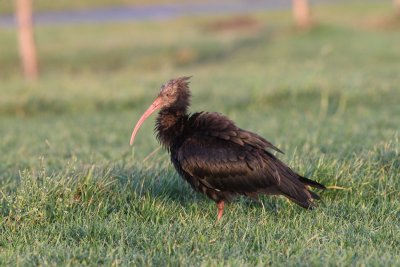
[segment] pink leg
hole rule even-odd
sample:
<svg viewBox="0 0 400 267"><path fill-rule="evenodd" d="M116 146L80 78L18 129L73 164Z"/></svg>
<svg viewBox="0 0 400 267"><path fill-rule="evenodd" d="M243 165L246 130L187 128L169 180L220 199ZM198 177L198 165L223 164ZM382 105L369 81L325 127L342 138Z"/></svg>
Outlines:
<svg viewBox="0 0 400 267"><path fill-rule="evenodd" d="M218 210L217 221L218 221L222 218L224 207L224 200L223 202L222 200L218 202L217 205Z"/></svg>

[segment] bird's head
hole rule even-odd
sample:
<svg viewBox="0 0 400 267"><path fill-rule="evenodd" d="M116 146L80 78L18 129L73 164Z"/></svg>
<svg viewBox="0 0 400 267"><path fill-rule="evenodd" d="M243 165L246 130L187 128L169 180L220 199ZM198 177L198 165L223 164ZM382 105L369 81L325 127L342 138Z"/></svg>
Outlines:
<svg viewBox="0 0 400 267"><path fill-rule="evenodd" d="M172 111L186 113L187 108L190 103L190 98L191 94L188 86L190 77L185 76L174 79L172 79L165 84L161 86L160 91L157 97L150 106L144 113L139 120L136 125L132 133L130 141L130 145L132 145L134 141L136 134L143 123L154 111L161 109L169 109Z"/></svg>
<svg viewBox="0 0 400 267"><path fill-rule="evenodd" d="M165 84L161 86L159 94L157 98L161 98L162 104L161 108L170 108L178 110L182 110L186 111L187 108L190 103L190 93L188 85L189 85L189 81L190 77L183 76L185 77L181 77L174 79L172 79Z"/></svg>

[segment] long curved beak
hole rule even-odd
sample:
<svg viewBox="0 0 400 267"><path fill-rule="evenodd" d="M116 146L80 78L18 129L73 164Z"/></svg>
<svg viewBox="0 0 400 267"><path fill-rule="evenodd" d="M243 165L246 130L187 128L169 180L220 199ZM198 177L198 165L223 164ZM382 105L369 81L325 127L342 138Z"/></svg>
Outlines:
<svg viewBox="0 0 400 267"><path fill-rule="evenodd" d="M139 129L145 120L155 111L161 108L163 103L161 97L157 97L147 110L144 113L136 124L131 136L130 143L130 145L132 145L134 141L136 135Z"/></svg>

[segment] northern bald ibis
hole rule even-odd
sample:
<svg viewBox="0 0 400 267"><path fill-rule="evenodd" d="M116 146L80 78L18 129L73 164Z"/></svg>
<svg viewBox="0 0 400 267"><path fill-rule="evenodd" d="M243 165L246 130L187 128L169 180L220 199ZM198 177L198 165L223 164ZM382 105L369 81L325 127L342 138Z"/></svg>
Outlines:
<svg viewBox="0 0 400 267"><path fill-rule="evenodd" d="M255 198L260 194L275 195L282 195L304 208L311 208L315 206L313 199L321 199L317 194L311 191L309 187L325 189L324 185L299 175L272 154L271 150L283 152L259 135L237 127L233 121L218 113L205 112L187 113L190 102L191 93L188 86L190 77L181 77L171 80L161 87L158 96L138 121L133 131L130 142L132 144L141 125L154 111L160 110L156 121L155 132L160 143L169 151L173 165L177 171L191 186L194 190L204 194L216 202L218 210L217 221L222 217L225 202L230 200L237 195L243 195Z"/></svg>

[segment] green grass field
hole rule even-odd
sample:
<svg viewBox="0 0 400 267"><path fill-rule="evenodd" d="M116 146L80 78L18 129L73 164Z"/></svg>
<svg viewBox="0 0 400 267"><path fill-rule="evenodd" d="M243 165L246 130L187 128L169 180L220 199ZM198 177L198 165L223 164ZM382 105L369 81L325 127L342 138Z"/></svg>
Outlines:
<svg viewBox="0 0 400 267"><path fill-rule="evenodd" d="M36 29L42 74L40 81L30 84L23 82L19 72L15 37L12 29L0 29L0 152L0 265L73 265L246 266L349 266L400 266L400 49L400 26L382 17L391 13L390 6L374 3L336 6L316 7L314 13L320 25L308 32L297 32L291 27L290 13L281 11L253 15L245 27L214 27L233 18L225 17L185 18L173 21L79 26L41 27ZM264 197L260 204L241 198L228 205L223 220L215 224L216 210L214 202L192 191L175 172L165 151L160 150L152 131L154 124L148 121L138 134L135 149L129 147L130 133L136 121L157 93L160 85L171 77L192 74L193 110L220 111L235 120L238 126L257 132L286 152L281 158L296 170L335 189L319 192L323 200L317 209L309 212L279 197Z"/></svg>

